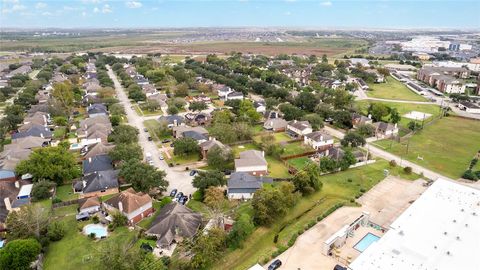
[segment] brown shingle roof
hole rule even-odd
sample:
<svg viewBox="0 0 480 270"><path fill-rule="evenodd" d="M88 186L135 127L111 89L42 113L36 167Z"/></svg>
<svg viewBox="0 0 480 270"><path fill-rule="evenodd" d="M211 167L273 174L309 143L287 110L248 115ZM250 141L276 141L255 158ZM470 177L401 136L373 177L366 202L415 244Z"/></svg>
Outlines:
<svg viewBox="0 0 480 270"><path fill-rule="evenodd" d="M119 203L122 202L123 212L128 214L134 211L148 203L152 201L149 195L141 192L135 192L134 188L130 188L109 199L105 203L107 204L118 209L119 209Z"/></svg>

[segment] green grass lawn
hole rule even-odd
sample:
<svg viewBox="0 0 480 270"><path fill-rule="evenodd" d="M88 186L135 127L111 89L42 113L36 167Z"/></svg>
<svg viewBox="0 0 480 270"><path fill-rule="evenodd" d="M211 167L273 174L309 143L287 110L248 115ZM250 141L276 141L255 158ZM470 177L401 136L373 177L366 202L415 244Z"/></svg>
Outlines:
<svg viewBox="0 0 480 270"><path fill-rule="evenodd" d="M63 201L68 201L73 200L78 198L78 194L74 194L73 191L72 185L70 184L65 184L67 185L58 186L56 192L56 197L62 200Z"/></svg>
<svg viewBox="0 0 480 270"><path fill-rule="evenodd" d="M355 198L355 195L359 194L360 189L368 190L379 182L385 178L383 170L390 167L387 161L382 160L373 164L352 169L342 172L322 176L323 189L307 197L301 198L293 208L282 218L269 227L258 227L246 241L243 248L228 252L222 256L212 269L246 269L257 262L261 262L272 254L279 247L286 246L291 237L310 222L327 211L331 207L338 203L342 203L351 204L350 200ZM275 234L278 235L278 242L274 243ZM247 210L249 206L244 206Z"/></svg>
<svg viewBox="0 0 480 270"><path fill-rule="evenodd" d="M160 141L158 140L169 139L173 137L171 135L167 136L161 136L158 131L160 125L158 121L154 119L149 119L151 120L145 120L143 123L145 127L148 131L154 141ZM139 131L142 132L144 131Z"/></svg>
<svg viewBox="0 0 480 270"><path fill-rule="evenodd" d="M313 162L307 157L299 157L301 158L290 159L287 161L290 165L294 167L298 170L300 170L304 168L308 163Z"/></svg>
<svg viewBox="0 0 480 270"><path fill-rule="evenodd" d="M399 100L422 101L428 101L423 96L419 95L412 91L402 83L390 76L386 77L386 83L382 83L374 84L376 83L369 84L370 90L366 91L366 92L369 97L376 98L390 99Z"/></svg>
<svg viewBox="0 0 480 270"><path fill-rule="evenodd" d="M302 141L297 141L299 142L288 143L290 144L283 145L284 152L283 152L282 156L286 156L299 154L311 151L314 149L308 146L304 145Z"/></svg>
<svg viewBox="0 0 480 270"><path fill-rule="evenodd" d="M480 122L478 121L452 117L446 117L425 128L424 130L412 136L409 142L408 153L406 153L407 147L407 142L398 143L390 140L383 140L375 143L386 150L409 160L420 165L443 174L454 179L459 178L467 168L471 160L480 148ZM423 161L417 158L423 156Z"/></svg>
<svg viewBox="0 0 480 270"><path fill-rule="evenodd" d="M56 139L63 139L65 137L66 131L66 127L59 127L55 129L53 133L53 137Z"/></svg>
<svg viewBox="0 0 480 270"><path fill-rule="evenodd" d="M130 232L126 227L117 228L116 230L108 235L107 239L95 241L91 239L78 230L90 222L81 222L77 223L74 215L58 218L66 224L66 233L63 239L57 242L50 243L46 252L44 263L44 270L51 270L62 269L69 270L94 269L99 262L98 253L97 251L110 242L117 244L124 244L133 240L136 233L135 231Z"/></svg>
<svg viewBox="0 0 480 270"><path fill-rule="evenodd" d="M197 162L198 161L201 159L198 153L191 154L187 155L174 155L172 150L171 152L170 150L171 159L167 159L167 163L172 163L175 165L180 165Z"/></svg>
<svg viewBox="0 0 480 270"><path fill-rule="evenodd" d="M436 117L440 115L441 111L440 107L436 105L424 104L416 104L402 103L388 102L374 101L362 100L356 102L356 105L360 111L362 111L366 116L368 108L371 103L381 103L392 108L396 108L402 117L400 122L400 126L407 127L408 123L414 120L404 117L404 115L412 111L416 111L431 114L432 116L425 120L426 123L430 121ZM388 116L383 120L388 121ZM417 121L420 122L422 121Z"/></svg>
<svg viewBox="0 0 480 270"><path fill-rule="evenodd" d="M269 175L270 177L279 178L288 178L292 176L288 173L288 168L284 165L282 161L276 158L270 156L266 156L265 159L267 160L268 164ZM242 152L248 150L260 150L258 147L251 143L247 144L240 145L234 146L232 146L232 150L234 154L235 157L238 158L241 151Z"/></svg>

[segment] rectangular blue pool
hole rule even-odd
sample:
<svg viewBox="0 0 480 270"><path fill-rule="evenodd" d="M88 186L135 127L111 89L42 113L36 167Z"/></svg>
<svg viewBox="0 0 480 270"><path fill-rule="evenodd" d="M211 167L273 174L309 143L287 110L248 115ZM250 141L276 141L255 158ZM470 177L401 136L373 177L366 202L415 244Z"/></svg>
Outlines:
<svg viewBox="0 0 480 270"><path fill-rule="evenodd" d="M378 241L379 237L371 233L367 233L354 247L354 249L359 250L357 251L362 252L366 249L374 242Z"/></svg>

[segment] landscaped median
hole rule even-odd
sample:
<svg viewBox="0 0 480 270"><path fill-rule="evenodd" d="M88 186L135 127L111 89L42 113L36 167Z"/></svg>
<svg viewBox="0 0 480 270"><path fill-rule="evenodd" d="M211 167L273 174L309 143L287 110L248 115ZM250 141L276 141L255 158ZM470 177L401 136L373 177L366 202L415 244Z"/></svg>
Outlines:
<svg viewBox="0 0 480 270"><path fill-rule="evenodd" d="M356 205L354 200L385 178L384 169L391 169L387 161L381 160L373 164L352 169L332 174L321 176L321 180L323 184L322 190L311 195L301 198L293 208L289 209L287 215L281 218L269 227L257 227L244 243L242 248L227 252L216 264L213 269L246 269L258 262L262 264L266 262L286 249L293 244L297 236L323 218L334 208L341 204L350 205ZM398 171L401 177L407 178L411 178L411 175L405 176L402 170Z"/></svg>

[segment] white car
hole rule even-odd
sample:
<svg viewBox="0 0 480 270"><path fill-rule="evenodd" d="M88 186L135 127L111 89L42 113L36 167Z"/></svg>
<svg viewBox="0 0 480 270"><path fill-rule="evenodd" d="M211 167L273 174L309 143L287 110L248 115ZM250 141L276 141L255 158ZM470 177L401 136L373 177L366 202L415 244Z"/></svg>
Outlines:
<svg viewBox="0 0 480 270"><path fill-rule="evenodd" d="M154 165L153 160L151 160L147 163L152 166Z"/></svg>
<svg viewBox="0 0 480 270"><path fill-rule="evenodd" d="M160 155L159 158L160 160L164 160L164 159L163 155Z"/></svg>

